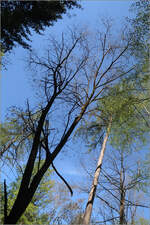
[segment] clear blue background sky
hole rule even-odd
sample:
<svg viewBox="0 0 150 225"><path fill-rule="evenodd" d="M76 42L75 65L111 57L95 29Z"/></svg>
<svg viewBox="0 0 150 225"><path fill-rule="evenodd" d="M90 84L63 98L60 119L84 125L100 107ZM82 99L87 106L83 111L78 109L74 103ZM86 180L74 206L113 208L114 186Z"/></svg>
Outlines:
<svg viewBox="0 0 150 225"><path fill-rule="evenodd" d="M76 9L68 12L73 15L71 18L66 15L64 15L62 20L58 20L53 27L46 28L46 29L41 36L33 32L32 39L32 48L42 52L42 47L47 45L47 39L49 34L53 35L58 35L68 26L72 27L72 25L84 25L93 29L97 27L99 17L107 16L113 18L117 26L121 26L121 24L125 19L126 16L130 16L129 9L130 6L133 1L129 0L107 1L82 1L81 4L84 10ZM13 105L18 106L23 106L27 98L33 103L35 99L34 97L34 93L30 84L29 78L30 78L24 61L28 53L23 48L18 46L19 47L14 48L12 52L7 56L8 63L7 67L7 71L3 70L2 72L1 87L1 121L3 121L5 116L7 112L7 108ZM55 165L61 172L70 182L75 180L79 180L83 179L85 175L79 166L79 161L76 154L73 159L69 153L65 161L62 153L55 161ZM73 143L70 147L75 151L80 145ZM12 176L7 173L8 179L13 180ZM83 153L85 149L83 146Z"/></svg>

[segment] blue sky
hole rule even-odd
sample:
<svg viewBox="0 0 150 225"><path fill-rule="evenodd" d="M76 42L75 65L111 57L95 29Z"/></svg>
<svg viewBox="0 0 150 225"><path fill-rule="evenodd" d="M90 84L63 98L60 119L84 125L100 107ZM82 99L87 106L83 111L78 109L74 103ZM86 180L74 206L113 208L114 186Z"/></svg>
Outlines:
<svg viewBox="0 0 150 225"><path fill-rule="evenodd" d="M33 33L32 38L32 48L42 52L42 47L47 45L47 39L49 34L53 35L60 35L60 32L64 31L67 26L72 27L72 25L82 26L87 26L93 28L95 28L100 16L103 17L107 16L115 19L116 27L120 25L122 20L124 20L124 17L130 15L128 10L130 5L131 5L131 1L127 1L83 1L82 6L83 4L83 10L72 10L72 14L75 14L70 18L65 15L63 19L58 21L54 26L46 29L42 36L35 33ZM21 47L16 47L7 57L8 63L7 67L7 71L2 71L2 75L1 84L2 88L1 93L1 119L3 120L5 115L7 112L7 108L13 105L23 106L27 98L32 99L34 94L30 85L28 72L25 65L24 61L26 57L27 52Z"/></svg>
<svg viewBox="0 0 150 225"><path fill-rule="evenodd" d="M125 21L125 16L130 16L129 9L132 1L123 0L113 1L114 0L108 1L82 1L83 10L77 9L73 10L68 13L74 14L71 18L66 15L53 26L53 27L46 28L42 36L35 33L33 33L32 38L32 48L42 52L42 47L47 45L47 39L49 34L54 35L59 35L68 26L72 27L73 25L89 27L93 29L97 27L99 17L103 17L107 16L113 18L115 22L116 27L121 26L121 22ZM19 106L23 107L27 98L29 99L32 104L35 100L34 92L31 86L30 81L30 74L24 62L28 53L21 47L16 47L9 55L8 53L7 59L9 62L7 66L7 70L2 70L1 87L1 121L3 121L5 116L7 112L7 108L13 105ZM55 165L64 176L71 182L71 180L80 180L84 179L85 175L84 171L80 167L78 157L76 153L72 159L71 154L66 154L67 158L65 158L63 154L60 154L55 161ZM84 145L82 148L81 148L78 143L70 143L68 147L75 151L79 148L79 146L84 153L85 149Z"/></svg>

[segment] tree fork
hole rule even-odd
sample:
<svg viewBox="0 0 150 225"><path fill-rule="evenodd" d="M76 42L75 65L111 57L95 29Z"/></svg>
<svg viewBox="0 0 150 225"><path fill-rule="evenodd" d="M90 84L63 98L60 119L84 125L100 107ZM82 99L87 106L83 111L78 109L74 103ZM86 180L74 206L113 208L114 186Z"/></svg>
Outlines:
<svg viewBox="0 0 150 225"><path fill-rule="evenodd" d="M28 186L25 190L23 187L23 191L20 190L18 194L17 198L11 210L9 215L8 215L6 220L6 224L16 224L19 219L25 211L29 204L40 182L43 176L56 157L63 147L72 133L75 128L81 119L89 103L88 101L88 104L85 104L84 109L82 109L81 113L75 118L72 124L68 130L68 131L64 137L57 146L52 154L48 154L48 156L45 161L45 162L41 168L33 178L32 182L31 183L29 188Z"/></svg>

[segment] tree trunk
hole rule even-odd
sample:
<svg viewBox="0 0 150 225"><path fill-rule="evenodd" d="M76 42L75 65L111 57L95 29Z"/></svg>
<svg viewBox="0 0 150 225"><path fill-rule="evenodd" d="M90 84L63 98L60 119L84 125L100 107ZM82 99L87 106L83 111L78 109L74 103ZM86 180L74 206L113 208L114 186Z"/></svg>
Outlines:
<svg viewBox="0 0 150 225"><path fill-rule="evenodd" d="M126 224L125 215L125 196L124 181L124 177L123 179L124 173L123 158L123 152L121 152L121 165L120 180L120 221L119 221L121 225Z"/></svg>
<svg viewBox="0 0 150 225"><path fill-rule="evenodd" d="M31 182L29 186L28 177L26 179L25 174L22 180L18 194L16 199L10 212L5 221L5 224L16 224L19 219L25 211L31 201L34 194L42 178L47 170L58 154L66 143L68 139L77 125L81 119L85 111L87 106L85 106L81 113L80 113L78 117L76 117L72 123L72 124L64 136L60 141L53 152L53 153L50 154L50 152L46 157L45 162L41 168L36 174L31 181L31 177L29 181ZM28 164L29 164L33 157L31 155L33 150L32 150L29 157L27 165ZM30 166L29 169L26 169L27 172L26 173L28 176L28 170L30 170ZM31 173L32 175L32 170Z"/></svg>
<svg viewBox="0 0 150 225"><path fill-rule="evenodd" d="M83 224L86 225L90 224L90 221L92 210L95 197L96 190L97 188L98 180L100 173L102 165L102 163L106 147L107 142L109 135L111 126L112 118L111 119L108 126L106 134L104 138L104 139L100 153L98 160L97 166L94 176L93 182L90 193L89 192L89 196L85 211L83 220Z"/></svg>
<svg viewBox="0 0 150 225"><path fill-rule="evenodd" d="M124 213L125 207L124 208L125 204L125 197L124 190L121 190L121 194L120 205L120 223L121 225L126 224L125 217L125 211Z"/></svg>
<svg viewBox="0 0 150 225"><path fill-rule="evenodd" d="M4 223L5 223L7 216L7 207L8 209L7 204L7 191L6 180L4 180Z"/></svg>

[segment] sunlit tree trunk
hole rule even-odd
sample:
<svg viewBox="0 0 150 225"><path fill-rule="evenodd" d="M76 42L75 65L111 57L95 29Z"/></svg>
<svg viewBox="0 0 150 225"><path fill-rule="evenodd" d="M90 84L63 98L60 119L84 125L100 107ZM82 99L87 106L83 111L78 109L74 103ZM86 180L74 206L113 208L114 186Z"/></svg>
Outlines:
<svg viewBox="0 0 150 225"><path fill-rule="evenodd" d="M111 119L108 126L106 134L104 138L102 146L98 160L97 167L95 172L93 181L92 186L90 191L88 200L85 211L83 220L83 224L86 225L90 224L90 222L92 211L94 201L97 187L98 183L98 181L102 165L102 162L103 160L106 147L106 146L108 139L110 131L112 118Z"/></svg>

